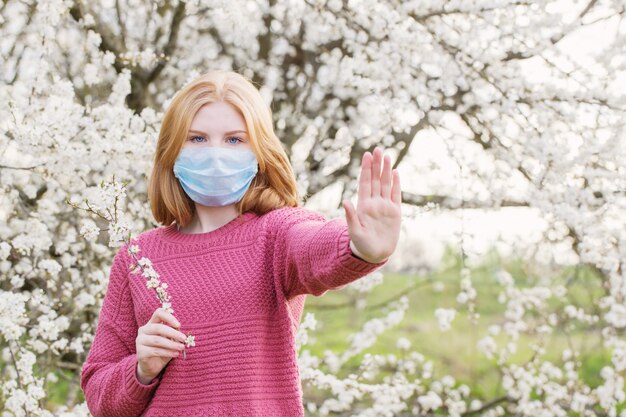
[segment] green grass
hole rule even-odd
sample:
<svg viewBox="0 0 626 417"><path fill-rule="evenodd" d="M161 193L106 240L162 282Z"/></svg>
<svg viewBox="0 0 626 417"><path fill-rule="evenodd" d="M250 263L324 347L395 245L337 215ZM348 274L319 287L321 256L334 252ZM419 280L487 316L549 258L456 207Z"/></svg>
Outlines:
<svg viewBox="0 0 626 417"><path fill-rule="evenodd" d="M516 286L524 288L546 282L551 287L559 283L567 287L569 301L549 300L549 311L554 311L570 303L584 308L587 313L594 310L593 300L597 300L603 292L599 278L590 271L579 268L565 268L555 271L533 273L520 261L506 262L492 253L484 264L472 269L472 284L477 291L476 309L481 315L476 326L470 322L464 308L455 301L459 288L461 262L448 253L443 269L430 276L412 276L387 273L382 284L366 297L368 307L392 298L407 288L415 287L408 295L409 308L400 324L381 335L374 345L350 360L339 375L344 377L355 371L365 353L385 354L390 353L401 354L395 346L399 336L411 340L411 351L417 351L433 362L435 378L450 374L460 383L469 384L474 396L487 399L503 394L495 361L487 359L476 347L476 342L488 334L489 325L503 322L505 305L498 302L498 295L504 288L497 282L494 273L501 265L514 277ZM321 297L307 296L304 313L313 312L318 322L318 328L308 334L315 339L303 348L320 357L327 348L339 354L349 346L348 336L358 331L367 320L376 317L383 317L385 312L381 308L358 311L352 307L327 310L319 307L352 301L347 290L328 291ZM544 336L546 353L539 359L551 361L560 368L562 351L571 345L582 353L580 378L592 388L602 383L599 370L610 361L610 353L602 347L599 329L589 330L578 324L567 332L559 326L553 334ZM518 350L507 362L521 365L532 357L531 343L539 341L538 336L522 334L518 343ZM459 309L450 330L445 333L440 330L434 312L438 307ZM508 336L501 334L495 337L499 347L503 346ZM438 293L433 287L436 282L444 283L444 290ZM531 317L531 313L527 311L524 318Z"/></svg>

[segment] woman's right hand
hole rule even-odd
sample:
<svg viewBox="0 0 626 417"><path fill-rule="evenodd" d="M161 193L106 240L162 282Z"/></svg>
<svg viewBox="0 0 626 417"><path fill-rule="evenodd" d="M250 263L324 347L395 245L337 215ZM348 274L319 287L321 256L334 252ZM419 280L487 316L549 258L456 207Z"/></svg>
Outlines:
<svg viewBox="0 0 626 417"><path fill-rule="evenodd" d="M180 327L180 325L173 315L162 308L157 308L148 322L139 328L136 340L137 368L137 376L140 382L147 385L154 379L169 362L173 358L178 356L185 347L186 336L181 332L175 329Z"/></svg>

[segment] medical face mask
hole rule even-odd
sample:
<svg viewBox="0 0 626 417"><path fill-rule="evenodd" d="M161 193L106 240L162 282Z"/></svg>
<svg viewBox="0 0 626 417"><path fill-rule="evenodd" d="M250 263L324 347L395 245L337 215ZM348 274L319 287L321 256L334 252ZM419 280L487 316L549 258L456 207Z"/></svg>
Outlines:
<svg viewBox="0 0 626 417"><path fill-rule="evenodd" d="M223 206L240 201L250 185L258 170L256 156L249 148L233 149L218 147L197 146L183 148L175 162L173 171L187 195L195 202L207 206Z"/></svg>

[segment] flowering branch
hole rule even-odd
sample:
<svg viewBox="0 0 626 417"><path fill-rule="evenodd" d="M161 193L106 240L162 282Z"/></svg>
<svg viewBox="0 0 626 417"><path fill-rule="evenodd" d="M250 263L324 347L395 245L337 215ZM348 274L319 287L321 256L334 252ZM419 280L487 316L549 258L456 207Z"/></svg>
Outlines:
<svg viewBox="0 0 626 417"><path fill-rule="evenodd" d="M173 314L174 311L171 306L170 297L167 292L167 283L159 281L160 275L155 271L149 258L145 257L137 258L140 251L135 238L131 238L131 232L126 224L122 221L119 208L120 202L126 195L125 188L128 182L120 183L115 180L114 174L111 182L102 181L99 185L99 194L95 196L102 201L90 202L88 198L83 200L87 208L84 208L66 198L66 203L75 208L94 214L109 223L110 244L122 240L127 245L127 252L135 262L129 265L130 273L135 274L141 273L147 279L146 286L150 289L155 289L157 297L163 309ZM101 230L94 223L82 227L80 231L81 235L95 238ZM195 346L195 336L188 333L185 341L186 347ZM186 349L183 349L183 359L186 359Z"/></svg>

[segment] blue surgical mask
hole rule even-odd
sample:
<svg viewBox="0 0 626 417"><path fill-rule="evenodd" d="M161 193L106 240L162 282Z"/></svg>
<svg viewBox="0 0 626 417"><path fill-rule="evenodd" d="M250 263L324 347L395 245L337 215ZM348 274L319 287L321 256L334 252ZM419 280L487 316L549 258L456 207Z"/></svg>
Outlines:
<svg viewBox="0 0 626 417"><path fill-rule="evenodd" d="M251 150L246 148L234 149L215 147L200 146L183 148L175 162L173 171L187 195L195 202L207 206L223 206L240 201L256 175L258 168L256 156Z"/></svg>

